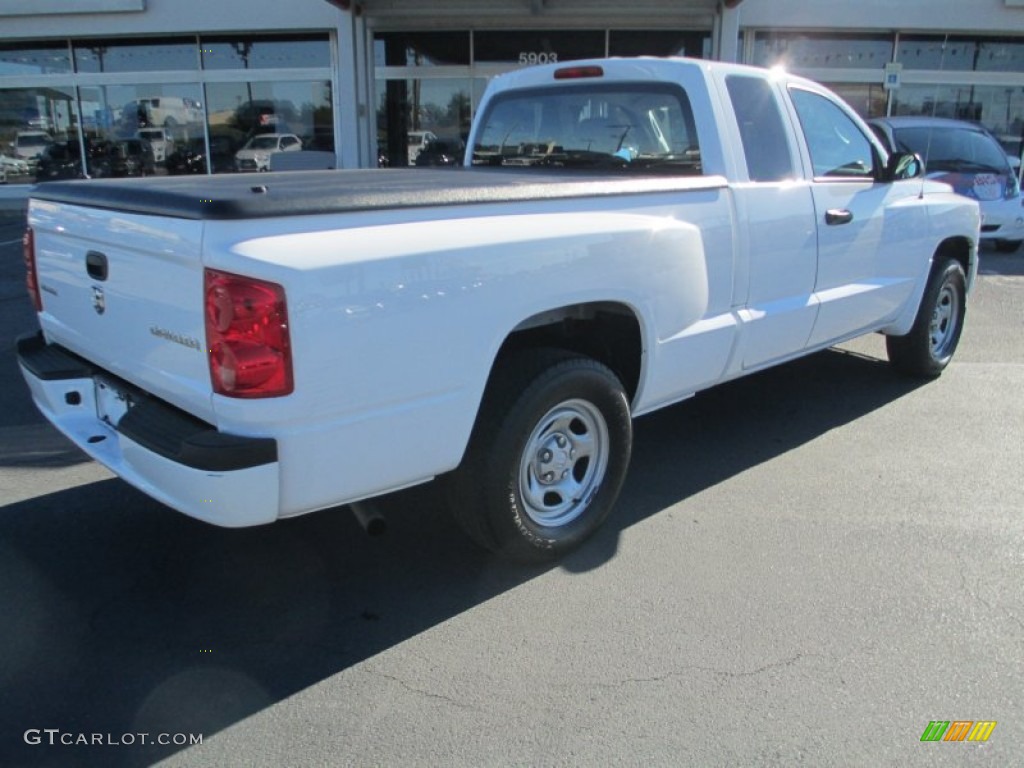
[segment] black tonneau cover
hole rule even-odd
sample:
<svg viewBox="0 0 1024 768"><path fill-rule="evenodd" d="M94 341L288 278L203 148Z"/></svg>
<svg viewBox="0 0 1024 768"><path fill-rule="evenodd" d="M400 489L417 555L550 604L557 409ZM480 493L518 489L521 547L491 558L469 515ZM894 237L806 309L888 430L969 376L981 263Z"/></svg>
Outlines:
<svg viewBox="0 0 1024 768"><path fill-rule="evenodd" d="M189 219L238 219L335 213L351 211L651 193L722 187L727 182L721 177L650 176L595 174L584 172L468 168L460 169L400 169L275 172L267 174L228 174L212 176L161 177L47 182L33 187L31 198L134 213Z"/></svg>

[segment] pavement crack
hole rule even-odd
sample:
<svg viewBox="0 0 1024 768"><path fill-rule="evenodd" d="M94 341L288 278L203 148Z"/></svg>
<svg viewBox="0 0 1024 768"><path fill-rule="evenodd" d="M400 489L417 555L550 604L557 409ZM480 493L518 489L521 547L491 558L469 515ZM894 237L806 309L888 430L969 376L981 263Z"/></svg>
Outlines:
<svg viewBox="0 0 1024 768"><path fill-rule="evenodd" d="M994 614L1003 616L1013 623L1024 629L1024 621L1009 610L998 606L995 606L981 595L979 588L970 586L966 573L966 567L962 565L959 571L960 579L960 590L972 600L982 605L990 612Z"/></svg>
<svg viewBox="0 0 1024 768"><path fill-rule="evenodd" d="M683 676L691 672L700 672L727 679L739 679L755 677L774 670L792 667L805 659L815 657L821 658L821 654L800 652L788 657L747 670L733 670L710 666L696 665L687 665L658 675L647 677L630 677L610 683L601 684L613 687L619 687L624 685L656 683Z"/></svg>
<svg viewBox="0 0 1024 768"><path fill-rule="evenodd" d="M382 672L376 671L373 674L398 684L403 688L410 692L426 698L439 700L461 709L474 709L472 706L462 703L451 697L416 687L400 677Z"/></svg>

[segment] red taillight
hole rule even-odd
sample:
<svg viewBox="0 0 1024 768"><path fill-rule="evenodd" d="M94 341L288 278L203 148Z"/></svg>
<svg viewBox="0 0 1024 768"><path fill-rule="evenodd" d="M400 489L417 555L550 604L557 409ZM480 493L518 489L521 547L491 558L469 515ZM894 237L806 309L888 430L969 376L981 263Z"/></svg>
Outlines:
<svg viewBox="0 0 1024 768"><path fill-rule="evenodd" d="M277 284L214 270L205 269L204 281L206 341L213 389L218 394L242 398L257 398L287 395L293 391L292 364L284 288Z"/></svg>
<svg viewBox="0 0 1024 768"><path fill-rule="evenodd" d="M34 242L34 234L32 228L27 228L23 236L23 256L26 273L26 288L36 312L42 312L42 305L36 265Z"/></svg>
<svg viewBox="0 0 1024 768"><path fill-rule="evenodd" d="M555 70L554 75L554 79L575 79L603 77L603 67L594 65L586 65L560 68Z"/></svg>

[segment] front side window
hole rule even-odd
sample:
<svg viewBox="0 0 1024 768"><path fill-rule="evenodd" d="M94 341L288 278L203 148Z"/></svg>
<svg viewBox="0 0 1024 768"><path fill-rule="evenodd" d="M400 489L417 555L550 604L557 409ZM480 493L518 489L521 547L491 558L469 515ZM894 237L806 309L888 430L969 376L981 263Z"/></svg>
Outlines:
<svg viewBox="0 0 1024 768"><path fill-rule="evenodd" d="M872 178L875 172L874 150L871 143L852 119L834 102L820 94L794 87L790 91L810 154L815 177Z"/></svg>
<svg viewBox="0 0 1024 768"><path fill-rule="evenodd" d="M700 174L700 153L692 110L684 92L679 87L636 84L604 84L557 90L543 89L508 92L496 99L483 116L473 149L473 164L524 167L616 169L661 170L683 174Z"/></svg>

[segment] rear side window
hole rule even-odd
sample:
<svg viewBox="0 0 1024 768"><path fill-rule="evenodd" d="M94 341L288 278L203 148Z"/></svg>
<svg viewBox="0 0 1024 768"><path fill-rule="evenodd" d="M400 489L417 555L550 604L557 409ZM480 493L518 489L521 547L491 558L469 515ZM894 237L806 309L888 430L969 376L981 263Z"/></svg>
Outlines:
<svg viewBox="0 0 1024 768"><path fill-rule="evenodd" d="M685 174L701 174L700 151L693 113L685 93L679 86L658 84L605 83L573 88L539 89L506 92L493 101L484 115L472 151L473 164L497 166L655 171Z"/></svg>
<svg viewBox="0 0 1024 768"><path fill-rule="evenodd" d="M779 181L794 177L793 164L784 121L771 84L763 78L736 75L726 77L726 85L738 126L750 180L765 182Z"/></svg>
<svg viewBox="0 0 1024 768"><path fill-rule="evenodd" d="M799 88L791 88L790 92L811 157L815 177L830 177L863 179L874 177L874 154L871 143L854 122L837 104L817 93Z"/></svg>

